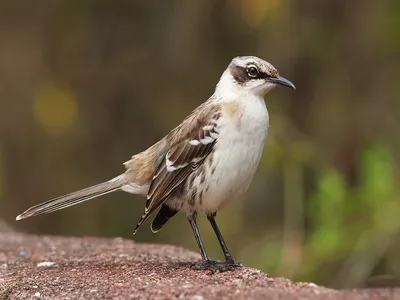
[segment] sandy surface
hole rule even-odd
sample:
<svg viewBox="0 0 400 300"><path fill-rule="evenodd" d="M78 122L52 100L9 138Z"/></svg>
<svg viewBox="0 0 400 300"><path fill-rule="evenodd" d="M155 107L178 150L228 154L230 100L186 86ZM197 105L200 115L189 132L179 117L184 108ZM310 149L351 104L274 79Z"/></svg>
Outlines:
<svg viewBox="0 0 400 300"><path fill-rule="evenodd" d="M200 259L198 254L178 247L165 245L139 244L130 240L116 239L57 237L53 236L36 236L13 233L0 233L0 299L169 299L190 299L194 300L211 299L334 299L400 299L400 289L377 289L338 291L318 286L312 283L295 283L283 278L273 278L258 270L249 268L242 268L231 272L211 274L206 271L194 271L189 268L190 263Z"/></svg>

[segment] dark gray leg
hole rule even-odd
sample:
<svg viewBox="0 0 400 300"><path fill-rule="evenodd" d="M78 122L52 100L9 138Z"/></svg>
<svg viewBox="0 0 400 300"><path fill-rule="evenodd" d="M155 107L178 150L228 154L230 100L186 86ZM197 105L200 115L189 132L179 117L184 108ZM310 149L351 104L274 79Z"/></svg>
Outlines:
<svg viewBox="0 0 400 300"><path fill-rule="evenodd" d="M241 267L241 265L234 262L224 241L217 225L215 221L215 214L207 216L216 234L224 254L226 262L221 262L210 260L207 255L202 241L200 235L197 224L196 219L197 215L195 211L187 217L190 224L192 228L196 241L200 249L202 260L201 262L195 263L191 266L193 269L200 270L209 270L213 273L218 272L216 271L222 272L231 270L237 267Z"/></svg>
<svg viewBox="0 0 400 300"><path fill-rule="evenodd" d="M223 252L226 262L229 263L234 264L234 260L233 260L231 255L224 240L220 231L215 220L215 218L216 214L214 213L215 214L207 215L207 217L217 237Z"/></svg>
<svg viewBox="0 0 400 300"><path fill-rule="evenodd" d="M187 216L189 222L191 226L197 243L200 249L201 254L203 261L209 261L209 259L205 250L198 228L196 220L197 216L197 213L195 212Z"/></svg>

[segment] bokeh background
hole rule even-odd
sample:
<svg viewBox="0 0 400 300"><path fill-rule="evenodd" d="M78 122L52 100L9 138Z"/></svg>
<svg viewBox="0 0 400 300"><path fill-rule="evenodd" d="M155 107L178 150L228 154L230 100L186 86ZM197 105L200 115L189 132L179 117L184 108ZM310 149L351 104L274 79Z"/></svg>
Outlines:
<svg viewBox="0 0 400 300"><path fill-rule="evenodd" d="M245 198L217 215L220 227L235 258L246 265L258 268L272 275L310 281L338 288L399 285L400 272L400 189L399 182L400 134L400 2L396 0L380 1L315 0L167 1L93 1L44 0L40 1L0 1L0 218L15 230L38 234L121 237L143 242L176 244L198 251L184 214L177 215L159 234L152 234L147 224L132 238L132 231L143 210L144 198L119 192L52 214L15 223L14 217L33 204L115 177L124 170L122 164L133 154L147 148L180 122L191 110L211 95L220 75L235 55L257 55L273 63L283 75L295 83L298 90L276 89L266 97L271 117L270 133L256 178ZM218 243L205 218L201 218L200 227L209 254L215 258L223 258Z"/></svg>

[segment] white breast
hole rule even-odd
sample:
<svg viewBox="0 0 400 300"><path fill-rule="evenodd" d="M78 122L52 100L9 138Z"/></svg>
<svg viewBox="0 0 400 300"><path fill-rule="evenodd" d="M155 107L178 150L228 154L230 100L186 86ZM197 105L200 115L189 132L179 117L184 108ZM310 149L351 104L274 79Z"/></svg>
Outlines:
<svg viewBox="0 0 400 300"><path fill-rule="evenodd" d="M269 120L268 112L263 98L252 96L248 96L226 104L224 113L221 117L218 124L219 134L219 138L214 149L212 161L215 169L212 175L210 170L205 185L208 189L203 190L203 195L201 203L196 203L196 210L209 213L218 211L222 206L239 197L246 191L250 184L260 160L268 130Z"/></svg>

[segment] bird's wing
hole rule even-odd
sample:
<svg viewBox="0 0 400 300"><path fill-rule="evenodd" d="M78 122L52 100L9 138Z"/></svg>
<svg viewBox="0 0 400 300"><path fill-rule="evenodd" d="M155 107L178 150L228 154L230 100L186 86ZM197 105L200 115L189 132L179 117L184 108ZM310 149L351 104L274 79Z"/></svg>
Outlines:
<svg viewBox="0 0 400 300"><path fill-rule="evenodd" d="M170 140L170 145L163 159L153 175L148 194L144 213L136 226L135 233L139 227L168 197L174 191L183 183L188 176L202 164L204 160L211 152L218 138L218 130L216 125L220 115L218 107L214 106L208 107L200 107L184 120L185 121L164 138Z"/></svg>

